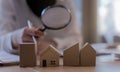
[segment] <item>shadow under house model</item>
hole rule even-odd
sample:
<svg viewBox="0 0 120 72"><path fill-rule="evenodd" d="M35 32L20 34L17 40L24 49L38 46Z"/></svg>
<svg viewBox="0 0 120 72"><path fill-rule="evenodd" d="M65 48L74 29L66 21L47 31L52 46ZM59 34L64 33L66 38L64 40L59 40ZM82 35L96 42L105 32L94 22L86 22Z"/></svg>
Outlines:
<svg viewBox="0 0 120 72"><path fill-rule="evenodd" d="M43 50L40 54L40 66L43 67L48 67L55 66L59 66L59 59L61 54L60 54L58 50L51 45L49 47Z"/></svg>
<svg viewBox="0 0 120 72"><path fill-rule="evenodd" d="M96 64L96 52L92 46L90 44L86 43L80 51L80 66L95 66Z"/></svg>
<svg viewBox="0 0 120 72"><path fill-rule="evenodd" d="M76 44L69 48L65 50L64 51L63 56L64 54L63 58L63 62L64 66L78 66L79 64L79 43Z"/></svg>

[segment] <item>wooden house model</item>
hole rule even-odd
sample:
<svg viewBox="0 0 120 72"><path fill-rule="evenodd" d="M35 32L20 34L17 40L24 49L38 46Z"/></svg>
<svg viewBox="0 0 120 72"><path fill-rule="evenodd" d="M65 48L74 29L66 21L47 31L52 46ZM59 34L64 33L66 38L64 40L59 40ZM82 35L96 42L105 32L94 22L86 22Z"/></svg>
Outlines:
<svg viewBox="0 0 120 72"><path fill-rule="evenodd" d="M95 66L96 64L96 52L92 46L90 44L86 43L80 51L80 56L79 54L80 58L80 66Z"/></svg>
<svg viewBox="0 0 120 72"><path fill-rule="evenodd" d="M79 64L79 43L74 44L76 45L71 46L71 47L64 50L63 55L64 55L63 58L63 62L64 66L78 66Z"/></svg>
<svg viewBox="0 0 120 72"><path fill-rule="evenodd" d="M40 54L40 66L43 67L48 67L55 66L59 66L59 62L60 54L58 50L54 47L51 45L49 47L43 50Z"/></svg>
<svg viewBox="0 0 120 72"><path fill-rule="evenodd" d="M34 43L21 43L19 47L20 49L20 67L31 67L36 66L36 58L35 45Z"/></svg>

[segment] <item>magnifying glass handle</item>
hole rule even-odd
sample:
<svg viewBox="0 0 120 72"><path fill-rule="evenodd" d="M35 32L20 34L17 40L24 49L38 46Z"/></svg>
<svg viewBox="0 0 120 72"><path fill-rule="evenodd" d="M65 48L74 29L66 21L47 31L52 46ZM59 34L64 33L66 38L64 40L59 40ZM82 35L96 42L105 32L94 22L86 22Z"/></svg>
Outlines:
<svg viewBox="0 0 120 72"><path fill-rule="evenodd" d="M40 30L43 32L47 29L45 27Z"/></svg>

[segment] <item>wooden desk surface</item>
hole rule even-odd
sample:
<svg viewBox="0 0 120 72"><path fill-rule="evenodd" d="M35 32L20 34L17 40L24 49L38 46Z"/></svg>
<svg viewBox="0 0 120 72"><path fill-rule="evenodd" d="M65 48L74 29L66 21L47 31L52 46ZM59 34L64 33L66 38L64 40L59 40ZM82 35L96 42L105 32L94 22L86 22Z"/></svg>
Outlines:
<svg viewBox="0 0 120 72"><path fill-rule="evenodd" d="M4 67L0 67L0 72L120 72L120 61L116 61L115 58L110 55L106 55L108 56L98 56L97 59L96 66L94 67L77 67L63 66L62 65L58 67L43 67L45 68L41 67L37 67L29 68L30 67L26 68L21 68L18 66L12 66ZM60 64L62 64L62 58L60 61Z"/></svg>

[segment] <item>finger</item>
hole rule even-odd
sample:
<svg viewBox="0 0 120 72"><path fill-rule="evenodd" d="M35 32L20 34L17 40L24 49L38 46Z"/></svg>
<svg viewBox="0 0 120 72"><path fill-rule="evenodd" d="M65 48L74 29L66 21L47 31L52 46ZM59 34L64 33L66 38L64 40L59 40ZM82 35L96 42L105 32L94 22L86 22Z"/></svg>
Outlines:
<svg viewBox="0 0 120 72"><path fill-rule="evenodd" d="M22 38L23 43L24 42L33 42L32 36L28 35L24 36Z"/></svg>
<svg viewBox="0 0 120 72"><path fill-rule="evenodd" d="M35 36L44 36L45 34L46 33L41 31L41 27L39 27L35 29Z"/></svg>
<svg viewBox="0 0 120 72"><path fill-rule="evenodd" d="M39 31L35 31L35 34L33 35L38 36L44 36L45 35L44 32Z"/></svg>
<svg viewBox="0 0 120 72"><path fill-rule="evenodd" d="M27 26L24 30L25 34L29 35L33 35L34 31L34 28L28 28Z"/></svg>
<svg viewBox="0 0 120 72"><path fill-rule="evenodd" d="M40 30L42 28L39 27L37 28L26 28L25 31L26 34L29 35L34 36L32 35L36 36L41 37L39 36L44 36L46 34Z"/></svg>
<svg viewBox="0 0 120 72"><path fill-rule="evenodd" d="M42 27L40 26L36 28L36 30L41 31L42 29Z"/></svg>

